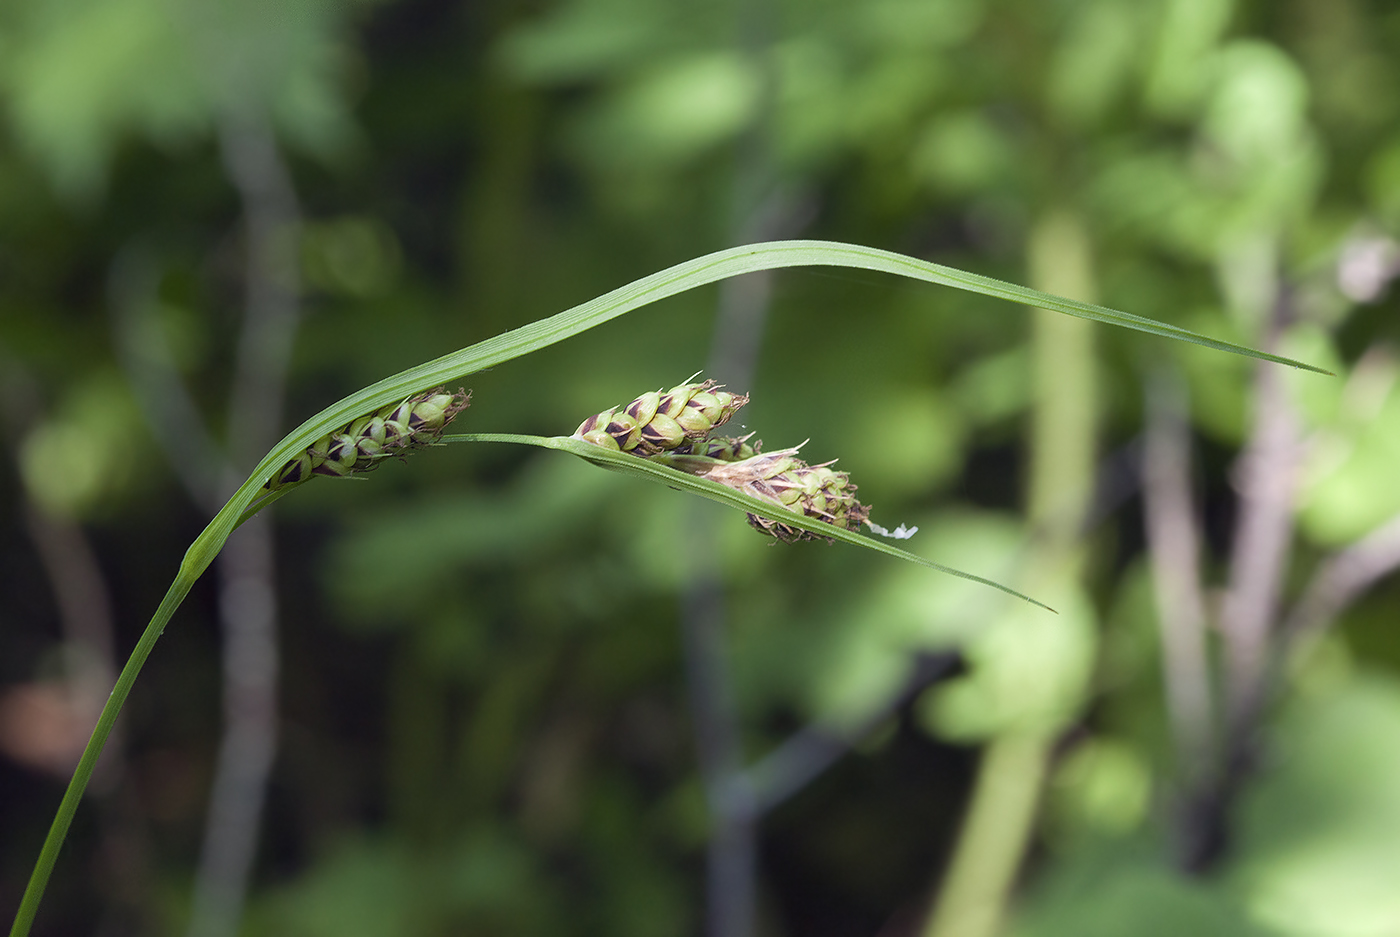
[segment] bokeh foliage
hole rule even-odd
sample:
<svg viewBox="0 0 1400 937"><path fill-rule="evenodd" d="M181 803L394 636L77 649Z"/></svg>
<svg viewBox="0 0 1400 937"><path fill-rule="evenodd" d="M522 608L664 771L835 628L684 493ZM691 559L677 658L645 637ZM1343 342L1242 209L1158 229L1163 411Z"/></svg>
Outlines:
<svg viewBox="0 0 1400 937"><path fill-rule="evenodd" d="M1400 263L1400 15L1375 0L878 0L439 2L17 0L0 9L0 363L9 416L0 519L0 682L27 687L60 673L58 612L22 523L26 501L83 525L112 590L118 648L130 647L202 518L164 464L116 353L112 309L133 256L158 269L146 320L211 424L221 423L241 288L240 207L219 160L219 128L265 120L285 147L306 221L296 232L307 313L292 366L289 422L381 376L574 304L665 265L734 243L770 214L786 232L865 243L1027 283L1037 231L1065 217L1085 236L1098 302L1250 345L1264 344L1279 296L1290 300L1280 350L1339 372L1285 376L1306 439L1285 595L1297 596L1323 557L1366 536L1400 512L1400 315L1386 287ZM1054 620L988 591L835 545L770 546L722 509L545 453L455 445L382 470L363 483L319 481L278 504L285 730L245 934L698 934L706 803L694 762L678 628L696 510L712 511L746 748L757 758L802 724L855 725L903 682L917 652L962 647L969 674L924 695L762 824L762 933L914 933L954 843L978 744L1014 727L1050 726L1060 737L1010 933L1384 935L1399 927L1400 835L1400 592L1392 576L1292 658L1256 764L1232 808L1228 849L1204 876L1172 868L1176 786L1134 462L1144 430L1144 380L1165 366L1181 375L1189 397L1208 586L1224 583L1236 502L1229 471L1252 425L1252 361L1098 328L1093 414L1100 466L1079 581L1046 598L1064 613ZM882 523L918 523L917 552L1013 584L1034 534L1026 519L1034 336L1027 312L973 296L856 273L780 273L743 422L775 448L808 439L808 461L839 457ZM125 790L144 843L127 880L113 880L99 824L79 825L36 933L91 932L101 919L157 934L182 928L218 726L213 593L196 591L154 657L127 717ZM715 319L714 289L684 295L478 377L463 431L566 434L582 417L703 368ZM16 902L60 782L39 768L0 761L0 908Z"/></svg>

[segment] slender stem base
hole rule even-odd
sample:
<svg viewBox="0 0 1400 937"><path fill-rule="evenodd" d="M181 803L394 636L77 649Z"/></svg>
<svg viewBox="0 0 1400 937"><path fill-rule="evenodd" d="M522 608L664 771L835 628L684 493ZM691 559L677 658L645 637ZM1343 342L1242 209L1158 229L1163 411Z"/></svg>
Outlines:
<svg viewBox="0 0 1400 937"><path fill-rule="evenodd" d="M173 583L119 675L66 790L44 843L22 899L9 937L26 937L30 930L62 845L107 739L138 675L169 620L190 590L195 576L186 576L183 570Z"/></svg>

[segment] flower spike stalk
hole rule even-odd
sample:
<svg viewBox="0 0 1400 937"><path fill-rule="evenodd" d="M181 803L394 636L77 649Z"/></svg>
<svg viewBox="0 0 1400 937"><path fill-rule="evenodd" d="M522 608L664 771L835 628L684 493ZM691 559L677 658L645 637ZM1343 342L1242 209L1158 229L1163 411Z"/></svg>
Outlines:
<svg viewBox="0 0 1400 937"><path fill-rule="evenodd" d="M462 389L450 394L438 388L408 398L353 421L340 430L328 434L315 442L281 468L265 483L264 488L273 491L308 480L314 475L340 477L373 471L384 458L400 455L435 443L455 417L469 406L471 393Z"/></svg>

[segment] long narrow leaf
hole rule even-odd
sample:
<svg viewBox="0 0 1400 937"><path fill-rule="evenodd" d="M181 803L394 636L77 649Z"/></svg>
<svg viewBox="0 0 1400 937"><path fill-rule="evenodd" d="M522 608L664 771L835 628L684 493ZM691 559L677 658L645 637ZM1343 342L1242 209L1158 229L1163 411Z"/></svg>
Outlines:
<svg viewBox="0 0 1400 937"><path fill-rule="evenodd" d="M722 250L672 267L619 288L590 301L394 375L350 395L305 421L268 454L205 532L220 545L268 476L311 442L363 414L439 384L445 384L552 345L645 305L728 277L756 271L803 266L837 266L885 272L1043 308L1320 373L1331 373L1305 363L1214 339L1178 327L1100 306L1072 300L888 251L838 242L794 240L760 243ZM202 570L218 550L192 549L187 563Z"/></svg>
<svg viewBox="0 0 1400 937"><path fill-rule="evenodd" d="M937 563L870 537L844 529L778 506L708 479L700 477L630 454L609 450L572 437L545 437L510 434L458 434L443 437L443 442L485 442L523 444L570 453L598 466L695 494L739 510L758 515L829 538L868 549L947 574L986 585L1053 612L1054 608L993 580Z"/></svg>

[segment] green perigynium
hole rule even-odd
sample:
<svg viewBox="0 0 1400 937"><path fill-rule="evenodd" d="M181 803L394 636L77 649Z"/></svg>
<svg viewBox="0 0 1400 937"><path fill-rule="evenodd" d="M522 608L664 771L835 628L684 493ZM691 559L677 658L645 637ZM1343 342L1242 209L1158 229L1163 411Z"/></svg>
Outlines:
<svg viewBox="0 0 1400 937"><path fill-rule="evenodd" d="M727 462L734 462L753 457L761 452L762 444L761 440L750 444L749 440L753 437L754 432L741 437L716 437L690 441L674 450L674 454L700 456Z"/></svg>
<svg viewBox="0 0 1400 937"><path fill-rule="evenodd" d="M411 396L402 401L356 419L340 430L326 435L309 446L297 457L288 461L263 487L274 490L306 481L314 475L340 477L372 471L385 458L399 455L434 443L457 414L469 406L471 393L460 388L455 394L437 389Z"/></svg>
<svg viewBox="0 0 1400 937"><path fill-rule="evenodd" d="M713 379L698 383L684 383L664 392L658 391L644 394L623 407L606 410L583 421L573 435L596 445L644 456L677 449L693 441L705 439L712 430L726 422L750 398L723 391Z"/></svg>
<svg viewBox="0 0 1400 937"><path fill-rule="evenodd" d="M750 398L719 390L714 381L682 384L670 391L646 393L624 407L607 410L582 422L574 436L598 446L634 454L710 480L811 518L855 532L867 522L869 509L854 498L856 487L845 473L830 469L831 462L810 466L797 457L797 447L764 455L761 441L750 442L754 434L738 437L710 437L708 433L731 417ZM747 520L755 529L785 542L823 538L799 528L750 513Z"/></svg>

